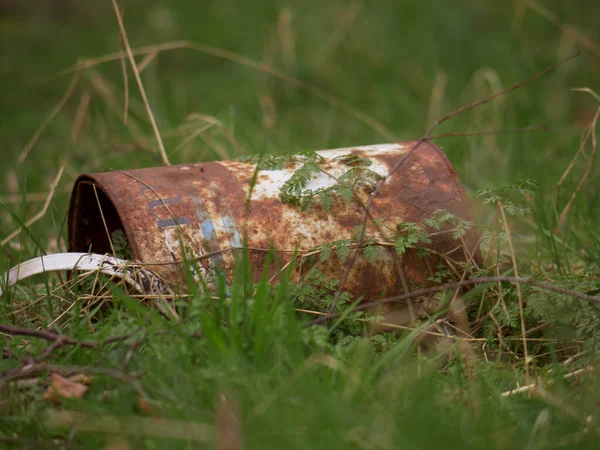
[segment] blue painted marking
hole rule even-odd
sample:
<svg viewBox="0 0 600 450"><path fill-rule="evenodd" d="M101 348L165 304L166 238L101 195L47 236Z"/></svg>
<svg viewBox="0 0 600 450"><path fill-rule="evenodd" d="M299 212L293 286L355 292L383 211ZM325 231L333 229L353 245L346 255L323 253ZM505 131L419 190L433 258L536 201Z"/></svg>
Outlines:
<svg viewBox="0 0 600 450"><path fill-rule="evenodd" d="M213 223L206 209L205 203L202 198L199 196L191 198L193 204L196 205L196 212L204 237L208 242L209 249L212 253L220 250L220 248ZM223 257L222 254L218 253L210 257L216 271L224 269Z"/></svg>
<svg viewBox="0 0 600 450"><path fill-rule="evenodd" d="M222 222L228 234L229 241L232 247L237 248L241 248L242 246L239 233L234 219L230 215L222 216Z"/></svg>
<svg viewBox="0 0 600 450"><path fill-rule="evenodd" d="M148 209L153 216L157 218L157 224L158 228L162 228L182 225L191 223L191 219L187 216L167 218L165 219L160 219L154 210L157 207L171 204L180 203L184 200L179 196L177 197L168 198L160 199L151 199L148 204Z"/></svg>
<svg viewBox="0 0 600 450"><path fill-rule="evenodd" d="M157 224L158 228L162 228L181 225L187 224L191 224L191 219L186 216L182 216L184 217L179 217L175 219L159 219L157 220Z"/></svg>

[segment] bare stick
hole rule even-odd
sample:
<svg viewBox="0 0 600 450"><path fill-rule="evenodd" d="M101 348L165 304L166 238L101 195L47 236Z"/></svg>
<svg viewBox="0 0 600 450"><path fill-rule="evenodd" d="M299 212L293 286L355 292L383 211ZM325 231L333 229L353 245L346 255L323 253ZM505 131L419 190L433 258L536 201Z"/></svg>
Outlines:
<svg viewBox="0 0 600 450"><path fill-rule="evenodd" d="M428 136L428 140L450 137L459 137L482 136L495 135L509 133L524 133L536 131L541 131L545 132L549 130L546 125L532 125L527 127L521 128L506 129L494 130L483 131L465 132L454 132L442 133Z"/></svg>
<svg viewBox="0 0 600 450"><path fill-rule="evenodd" d="M516 282L519 311L521 330L525 360L525 371L527 384L530 383L528 350L526 338L526 329L525 325L523 301L522 296L520 283ZM517 278L519 277L518 268L510 230L508 224L502 203L498 200L497 205L502 218L503 227L505 231L511 255L511 259L514 273Z"/></svg>
<svg viewBox="0 0 600 450"><path fill-rule="evenodd" d="M39 138L43 133L51 121L57 116L71 96L78 81L80 73L79 70L79 64L76 64L73 76L63 96L55 106L48 117L41 124L18 157L19 164L23 162Z"/></svg>
<svg viewBox="0 0 600 450"><path fill-rule="evenodd" d="M150 121L152 125L159 148L160 153L163 163L168 166L171 165L168 159L164 145L157 125L148 100L131 48L127 36L126 32L119 9L119 7L116 0L112 0L113 5L123 40L133 72L149 117Z"/></svg>
<svg viewBox="0 0 600 450"><path fill-rule="evenodd" d="M377 307L386 304L403 302L409 299L421 297L466 286L475 286L483 284L502 282L519 283L534 286L549 291L570 296L585 301L593 303L600 304L600 296L594 296L533 279L533 278L509 276L493 276L489 277L479 277L471 279L467 279L460 282L447 283L440 285L419 289L409 293L368 302L356 306L352 311L362 311ZM343 313L336 313L325 316L310 323L309 325L320 323L340 317Z"/></svg>
<svg viewBox="0 0 600 450"><path fill-rule="evenodd" d="M0 247L2 247L10 241L21 233L24 229L28 228L44 216L50 204L56 190L56 188L61 178L65 168L65 164L63 163L60 168L58 172L50 186L50 189L44 204L41 210L35 215L27 221L25 222L24 226L20 227L12 232L12 233L0 242Z"/></svg>
<svg viewBox="0 0 600 450"><path fill-rule="evenodd" d="M93 341L81 341L62 335L57 334L51 331L30 329L6 324L0 324L0 332L6 333L15 336L26 336L38 338L54 342L61 340L64 344L81 346L82 347L95 349L107 344L122 341L131 336L129 335L114 337L108 339L101 343Z"/></svg>

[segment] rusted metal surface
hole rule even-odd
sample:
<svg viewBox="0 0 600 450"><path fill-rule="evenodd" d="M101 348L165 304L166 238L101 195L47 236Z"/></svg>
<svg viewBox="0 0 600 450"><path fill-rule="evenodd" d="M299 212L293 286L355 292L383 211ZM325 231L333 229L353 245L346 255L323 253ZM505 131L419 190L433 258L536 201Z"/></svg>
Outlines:
<svg viewBox="0 0 600 450"><path fill-rule="evenodd" d="M303 212L299 206L282 202L279 189L303 163L291 162L280 170L256 170L256 164L234 161L225 161L84 175L76 181L69 212L69 251L90 251L112 253L107 233L122 228L128 239L135 259L154 265L150 267L167 279L175 280L182 275L182 247L198 260L202 275L209 276L219 270L231 277L235 258L246 239L249 256L256 277L260 276L269 248L278 250L279 267L285 265L296 250L299 254L339 239L349 239L363 222L365 210L356 200L346 202L336 196L329 212L316 202L310 210ZM374 217L385 219L384 224L392 230L396 223L409 221L420 224L438 209L444 209L468 221L472 220L468 201L455 170L442 151L432 144L423 143L418 150L412 152L400 169L387 180L371 208ZM320 165L325 173L313 173L307 188L316 189L330 186L349 169L339 158L350 154L369 158L372 163L369 169L385 177L399 158L412 148L413 143L404 143L319 151L324 160ZM359 255L351 271L346 288L348 292L369 299L399 293L401 287L389 248L381 247L372 263ZM402 268L408 280L416 285L425 282L440 261L434 254L421 260L413 249L401 256ZM438 233L428 247L457 261L466 260L465 248L448 233ZM342 279L345 265L333 257L318 263L320 270L334 279ZM477 247L477 234L472 230L462 239L469 252ZM355 189L364 203L368 200L372 187L367 186ZM306 271L311 261L305 260L298 264L297 276ZM379 230L369 221L368 230L371 236L381 238ZM255 180L249 200L248 196L256 172ZM475 260L481 258L477 249Z"/></svg>

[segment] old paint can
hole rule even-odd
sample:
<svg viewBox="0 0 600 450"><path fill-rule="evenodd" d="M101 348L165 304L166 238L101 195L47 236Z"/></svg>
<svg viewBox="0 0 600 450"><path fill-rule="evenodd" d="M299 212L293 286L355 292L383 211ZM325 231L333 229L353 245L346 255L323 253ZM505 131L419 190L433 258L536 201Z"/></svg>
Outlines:
<svg viewBox="0 0 600 450"><path fill-rule="evenodd" d="M176 281L182 274L182 247L199 261L199 269L206 278L220 270L231 278L237 250L245 245L256 277L261 273L269 248L277 250L279 268L288 263L295 253L301 255L336 241L351 240L365 217L364 206L379 179L387 178L371 207L372 215L392 233L398 222L421 224L438 210L443 209L467 221L472 221L469 203L455 170L443 152L433 144L424 142L415 151L413 142L318 151L296 156L267 157L260 162L223 161L82 175L76 182L72 195L69 212L69 251L90 251L98 253L111 253L110 235L117 229L124 231L135 259L148 265L166 279ZM473 250L475 263L480 259L475 231L471 230L459 240L444 232L434 233L431 244L425 245L433 251L424 258L413 247L401 256L400 263L407 280L414 285L425 284L443 255L456 261L466 261ZM383 246L369 258L359 253L348 278L346 291L370 300L401 292L401 285L392 255L393 249ZM316 260L320 270L333 279L341 279L345 265L334 256L326 260ZM377 226L368 221L368 236L374 241L383 239ZM406 159L398 171L388 177L392 167L402 156ZM307 260L297 266L296 277L307 271ZM355 194L339 188L342 184L353 186Z"/></svg>

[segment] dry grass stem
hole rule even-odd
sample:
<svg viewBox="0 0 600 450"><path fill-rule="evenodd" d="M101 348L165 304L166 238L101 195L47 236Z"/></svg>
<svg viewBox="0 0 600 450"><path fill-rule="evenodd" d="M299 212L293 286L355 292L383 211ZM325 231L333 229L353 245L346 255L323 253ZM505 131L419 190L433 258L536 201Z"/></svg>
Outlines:
<svg viewBox="0 0 600 450"><path fill-rule="evenodd" d="M428 123L433 123L437 118L441 117L441 113L447 80L447 72L437 72L435 78L433 86L431 92L428 110Z"/></svg>
<svg viewBox="0 0 600 450"><path fill-rule="evenodd" d="M117 256L112 242L112 238L107 225L103 211L98 194L97 189L95 184L92 184L92 186L95 196L97 203L98 209L100 213L103 224L107 237L112 253L112 255L116 258Z"/></svg>
<svg viewBox="0 0 600 450"><path fill-rule="evenodd" d="M312 85L302 81L269 65L261 63L249 58L230 51L201 44L197 44L187 41L174 41L156 45L141 47L135 50L130 49L132 56L184 49L195 51L231 61L262 72L279 79L308 93L319 99L331 104L340 110L345 112L374 130L379 134L389 140L395 140L395 135L382 124L374 118L332 95ZM94 58L86 59L81 62L81 69L87 69L105 63L120 59L119 53L113 53ZM77 66L71 66L57 73L38 81L42 82L48 81L74 72Z"/></svg>
<svg viewBox="0 0 600 450"><path fill-rule="evenodd" d="M121 68L123 76L124 96L123 122L126 126L128 121L129 101L129 87L127 69L124 55L122 46L123 42L123 33L119 33L119 46L120 60ZM123 14L122 8L120 11L121 18Z"/></svg>
<svg viewBox="0 0 600 450"><path fill-rule="evenodd" d="M55 106L49 115L38 128L20 154L18 158L19 163L23 163L31 150L52 120L56 117L65 105L71 96L78 82L80 74L79 65L78 63L74 69L72 78L63 96Z"/></svg>
<svg viewBox="0 0 600 450"><path fill-rule="evenodd" d="M150 106L141 78L139 71L136 64L132 50L129 43L118 5L116 0L112 0L113 7L116 15L120 30L130 63L147 112L155 135L161 157L164 165L171 165L168 158L158 127Z"/></svg>
<svg viewBox="0 0 600 450"><path fill-rule="evenodd" d="M512 390L506 391L501 394L502 397L506 397L514 395L520 393L525 392L529 392L536 389L540 385L536 383L532 383L525 386L520 387ZM573 371L568 373L564 375L563 379L568 379L573 378L578 376L595 372L596 368L594 367L587 367L589 368L584 368Z"/></svg>
<svg viewBox="0 0 600 450"><path fill-rule="evenodd" d="M526 332L523 301L520 283L516 281L515 285L516 285L519 308L520 324L521 328L523 351L525 359L525 372L527 385L530 383L529 365L528 346L526 336ZM497 206L501 215L503 226L505 231L510 252L513 269L515 277L519 278L518 268L510 230L508 224L502 203L498 200Z"/></svg>
<svg viewBox="0 0 600 450"><path fill-rule="evenodd" d="M25 222L23 226L15 230L0 242L0 247L2 247L14 238L20 234L23 230L28 228L40 219L45 215L50 204L53 198L58 184L63 174L65 166L64 162L60 167L58 172L50 185L48 194L44 203L40 211L31 218Z"/></svg>
<svg viewBox="0 0 600 450"><path fill-rule="evenodd" d="M0 203L11 204L27 203L44 202L47 198L49 194L48 192L35 192L31 193L19 193L0 196ZM68 194L72 191L70 189L58 192L61 194Z"/></svg>
<svg viewBox="0 0 600 450"><path fill-rule="evenodd" d="M242 441L242 429L240 421L240 413L238 403L231 397L221 393L218 403L215 416L216 428L216 450L242 450L243 446Z"/></svg>
<svg viewBox="0 0 600 450"><path fill-rule="evenodd" d="M137 66L140 74L154 61L158 54L157 52L151 52L144 56L144 57Z"/></svg>
<svg viewBox="0 0 600 450"><path fill-rule="evenodd" d="M71 142L77 143L84 127L86 117L91 98L90 92L86 90L81 96L79 105L75 114L70 132Z"/></svg>
<svg viewBox="0 0 600 450"><path fill-rule="evenodd" d="M385 298L378 300L365 302L355 307L352 311L361 311L368 310L383 305L393 303L404 302L409 299L424 297L448 290L453 290L460 287L476 286L484 284L502 282L517 283L529 285L545 290L574 297L583 301L600 304L600 296L594 296L583 293L526 277L506 276L489 276L466 279L461 282L446 283L426 288L418 289L409 293ZM309 325L320 323L340 317L341 313L328 314L310 323Z"/></svg>
<svg viewBox="0 0 600 450"><path fill-rule="evenodd" d="M471 110L509 93L515 90L523 87L537 80L557 68L566 64L575 58L581 55L581 52L577 52L540 72L536 74L524 81L515 83L509 87L500 91L496 92L489 96L464 106L441 118L432 124L425 134L425 138L429 138L432 132L436 129L443 123L467 111Z"/></svg>
<svg viewBox="0 0 600 450"><path fill-rule="evenodd" d="M214 441L214 432L212 427L196 422L161 418L149 418L134 416L118 416L91 414L76 411L60 410L52 410L47 417L46 425L52 428L70 428L78 424L80 432L98 433L112 435L116 434L141 438L178 439L198 443L208 443Z"/></svg>
<svg viewBox="0 0 600 450"><path fill-rule="evenodd" d="M337 21L334 29L319 51L319 52L316 58L318 66L324 67L333 54L350 31L360 16L361 12L364 7L364 1L353 1L345 10L338 15L339 19Z"/></svg>
<svg viewBox="0 0 600 450"><path fill-rule="evenodd" d="M465 112L472 110L493 100L525 86L537 80L552 71L570 61L582 53L578 52L536 74L524 81L515 83L510 87L492 94L487 97L468 104L441 118L434 123L427 131L424 136L417 140L411 148L401 156L397 160L390 170L387 176L380 181L371 195L367 203L364 218L362 223L358 242L360 247L364 241L370 208L386 182L391 177L400 169L413 152L417 150L423 144L428 141L433 132L443 123ZM344 273L335 295L331 310L332 312L347 282L350 271L356 260L358 252L354 253L346 265ZM400 277L406 299L410 300L405 278L402 273L402 270L398 263L398 257L394 251L396 267L400 267ZM409 301L408 306L412 316L413 313L411 305ZM437 147L434 147L434 151L441 152Z"/></svg>
<svg viewBox="0 0 600 450"><path fill-rule="evenodd" d="M560 193L560 188L573 168L580 155L583 155L587 162L586 168L569 200L560 215L558 224L554 232L557 234L566 219L569 210L588 178L594 165L597 148L596 126L600 117L600 107L598 107L590 124L585 129L582 134L580 145L576 153L565 171L556 186L557 196L557 202L559 201ZM600 98L595 92L588 88L571 89L577 92L585 92L591 94L600 104ZM589 155L586 155L585 148L591 136L591 151Z"/></svg>
<svg viewBox="0 0 600 450"><path fill-rule="evenodd" d="M573 26L568 24L564 24L559 18L558 16L553 13L541 4L534 0L523 0L526 6L536 12L562 31L565 34L580 44L596 56L600 58L600 47L588 36Z"/></svg>

